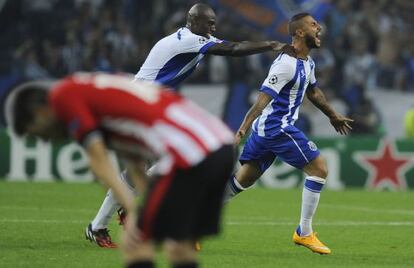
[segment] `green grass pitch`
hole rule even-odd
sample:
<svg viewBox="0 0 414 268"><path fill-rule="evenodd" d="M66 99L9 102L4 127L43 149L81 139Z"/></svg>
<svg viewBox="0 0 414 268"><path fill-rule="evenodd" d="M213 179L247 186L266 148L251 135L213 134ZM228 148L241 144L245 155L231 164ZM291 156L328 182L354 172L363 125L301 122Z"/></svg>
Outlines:
<svg viewBox="0 0 414 268"><path fill-rule="evenodd" d="M318 213L314 220L314 226L320 237L333 251L333 255L325 256L314 254L302 247L295 246L290 239L297 224L300 210L301 190L276 190L256 188L245 192L230 203L225 210L222 235L218 238L204 241L200 259L203 267L225 268L278 267L414 267L414 192L369 192L357 190L350 190L341 192L323 191ZM122 267L121 255L117 250L101 249L85 240L83 230L93 217L104 195L104 191L96 184L34 183L12 183L0 182L0 267ZM114 220L110 227L115 240L118 240L120 229ZM168 267L160 254L159 267Z"/></svg>

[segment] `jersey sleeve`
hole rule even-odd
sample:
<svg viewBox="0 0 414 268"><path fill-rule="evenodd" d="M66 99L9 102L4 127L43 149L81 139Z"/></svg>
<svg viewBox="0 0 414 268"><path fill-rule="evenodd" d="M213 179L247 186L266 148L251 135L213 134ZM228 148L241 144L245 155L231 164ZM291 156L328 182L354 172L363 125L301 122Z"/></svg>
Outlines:
<svg viewBox="0 0 414 268"><path fill-rule="evenodd" d="M268 75L264 81L260 90L261 91L273 97L273 98L277 98L278 95L282 88L289 83L292 79L294 75L294 70L291 65L285 62L279 60L275 60L270 69Z"/></svg>
<svg viewBox="0 0 414 268"><path fill-rule="evenodd" d="M314 61L312 60L310 65L311 65L310 79L308 87L308 89L314 89L316 87L317 83L316 77L315 74L315 67L316 69Z"/></svg>
<svg viewBox="0 0 414 268"><path fill-rule="evenodd" d="M187 32L181 36L180 35L180 30L177 34L177 38L180 39L181 37L180 51L181 49L180 53L200 53L205 54L210 47L216 44L221 43L225 43L226 41L218 39L214 37L207 38L202 36L197 35L190 32Z"/></svg>
<svg viewBox="0 0 414 268"><path fill-rule="evenodd" d="M76 140L85 147L95 138L102 138L101 132L99 130L98 124L96 119L84 101L77 97L76 93L77 91L73 89L72 83L67 81L58 85L53 91L49 100L52 106L52 108L58 117L64 124L69 132L70 136Z"/></svg>

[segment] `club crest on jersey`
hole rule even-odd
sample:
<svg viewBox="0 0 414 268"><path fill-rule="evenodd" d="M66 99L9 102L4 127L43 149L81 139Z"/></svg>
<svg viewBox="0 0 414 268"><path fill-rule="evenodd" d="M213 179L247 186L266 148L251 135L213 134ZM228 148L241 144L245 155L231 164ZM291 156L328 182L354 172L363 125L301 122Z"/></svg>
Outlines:
<svg viewBox="0 0 414 268"><path fill-rule="evenodd" d="M311 141L308 142L309 149L313 151L317 151L317 147L315 143Z"/></svg>
<svg viewBox="0 0 414 268"><path fill-rule="evenodd" d="M278 79L276 75L272 75L269 79L268 81L270 85L271 83L272 85L277 83Z"/></svg>

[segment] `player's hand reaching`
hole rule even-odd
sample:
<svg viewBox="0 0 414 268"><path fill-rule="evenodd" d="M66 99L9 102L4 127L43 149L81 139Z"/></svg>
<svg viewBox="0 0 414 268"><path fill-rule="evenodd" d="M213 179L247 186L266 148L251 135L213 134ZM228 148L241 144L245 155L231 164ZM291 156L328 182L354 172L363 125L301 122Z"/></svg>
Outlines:
<svg viewBox="0 0 414 268"><path fill-rule="evenodd" d="M341 115L336 114L336 115L330 118L330 122L337 132L341 134L341 135L345 135L349 134L352 129L351 124L354 120L343 116Z"/></svg>
<svg viewBox="0 0 414 268"><path fill-rule="evenodd" d="M297 56L297 54L295 48L291 45L284 43L275 41L275 42L272 43L272 46L274 51L286 53L288 55L296 58Z"/></svg>
<svg viewBox="0 0 414 268"><path fill-rule="evenodd" d="M292 45L286 44L285 44L280 51L292 57L297 57L297 54L295 49Z"/></svg>
<svg viewBox="0 0 414 268"><path fill-rule="evenodd" d="M236 134L235 137L235 144L237 147L240 143L242 139L245 135L246 134L244 130L241 130L239 129Z"/></svg>

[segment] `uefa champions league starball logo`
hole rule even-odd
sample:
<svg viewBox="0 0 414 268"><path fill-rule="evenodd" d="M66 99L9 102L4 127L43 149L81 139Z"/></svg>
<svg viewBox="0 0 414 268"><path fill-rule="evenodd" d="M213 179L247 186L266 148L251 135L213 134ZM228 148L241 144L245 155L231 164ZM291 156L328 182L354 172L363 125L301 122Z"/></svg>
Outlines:
<svg viewBox="0 0 414 268"><path fill-rule="evenodd" d="M272 75L269 79L268 81L270 85L271 83L272 85L277 83L278 79L276 75Z"/></svg>
<svg viewBox="0 0 414 268"><path fill-rule="evenodd" d="M199 43L202 44L207 43L208 39L204 37L200 37L199 39Z"/></svg>

